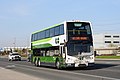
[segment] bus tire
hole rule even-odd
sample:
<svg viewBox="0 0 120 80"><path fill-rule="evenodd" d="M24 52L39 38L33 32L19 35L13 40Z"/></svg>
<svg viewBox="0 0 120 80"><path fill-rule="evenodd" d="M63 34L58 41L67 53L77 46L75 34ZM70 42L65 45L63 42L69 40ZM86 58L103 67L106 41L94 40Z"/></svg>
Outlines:
<svg viewBox="0 0 120 80"><path fill-rule="evenodd" d="M35 66L39 67L38 66L38 62L39 61L35 60Z"/></svg>
<svg viewBox="0 0 120 80"><path fill-rule="evenodd" d="M39 58L38 63L39 68L41 66L41 62Z"/></svg>
<svg viewBox="0 0 120 80"><path fill-rule="evenodd" d="M57 69L61 69L59 60L57 60L56 63L56 67Z"/></svg>

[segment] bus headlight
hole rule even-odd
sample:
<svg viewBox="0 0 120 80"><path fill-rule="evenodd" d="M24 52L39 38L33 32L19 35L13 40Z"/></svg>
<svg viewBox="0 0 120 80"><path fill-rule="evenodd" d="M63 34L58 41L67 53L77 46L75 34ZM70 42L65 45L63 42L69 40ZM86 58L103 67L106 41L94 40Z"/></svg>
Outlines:
<svg viewBox="0 0 120 80"><path fill-rule="evenodd" d="M93 59L93 56L86 56L85 59Z"/></svg>
<svg viewBox="0 0 120 80"><path fill-rule="evenodd" d="M70 63L74 63L74 60L71 58L67 58L67 62Z"/></svg>
<svg viewBox="0 0 120 80"><path fill-rule="evenodd" d="M76 63L80 63L80 60L77 59L73 62Z"/></svg>
<svg viewBox="0 0 120 80"><path fill-rule="evenodd" d="M89 56L84 57L87 59L91 59L91 57Z"/></svg>

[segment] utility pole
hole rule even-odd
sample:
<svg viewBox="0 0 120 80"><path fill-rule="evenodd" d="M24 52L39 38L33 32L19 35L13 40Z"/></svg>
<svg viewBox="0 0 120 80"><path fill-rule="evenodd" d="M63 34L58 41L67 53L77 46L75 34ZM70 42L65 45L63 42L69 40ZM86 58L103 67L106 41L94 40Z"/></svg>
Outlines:
<svg viewBox="0 0 120 80"><path fill-rule="evenodd" d="M16 38L15 36L13 44L14 48L15 51L16 43Z"/></svg>

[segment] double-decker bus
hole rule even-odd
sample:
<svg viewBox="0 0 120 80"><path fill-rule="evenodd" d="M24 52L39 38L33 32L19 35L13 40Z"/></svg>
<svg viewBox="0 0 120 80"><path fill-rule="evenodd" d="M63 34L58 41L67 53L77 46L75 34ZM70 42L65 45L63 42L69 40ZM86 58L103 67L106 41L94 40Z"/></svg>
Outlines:
<svg viewBox="0 0 120 80"><path fill-rule="evenodd" d="M91 23L87 21L81 21L76 20L72 21L65 21L62 23L51 26L42 30L37 31L32 33L31 40L32 57L31 59L32 63L33 63L37 66L45 65L46 66L53 66L59 69L63 68L72 67L85 67L89 66L94 65L94 56L93 43L92 34Z"/></svg>

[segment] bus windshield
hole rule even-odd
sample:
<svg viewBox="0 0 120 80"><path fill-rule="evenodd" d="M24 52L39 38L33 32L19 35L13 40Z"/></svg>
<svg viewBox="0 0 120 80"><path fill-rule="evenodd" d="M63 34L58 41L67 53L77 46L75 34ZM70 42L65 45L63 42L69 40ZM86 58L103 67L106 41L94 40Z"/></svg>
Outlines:
<svg viewBox="0 0 120 80"><path fill-rule="evenodd" d="M93 44L92 41L93 43L92 38L92 36L90 23L82 22L68 22L67 25L68 38L67 47L68 54L72 56L75 55L79 54L77 53L87 52L85 53L90 52L90 46L94 45Z"/></svg>
<svg viewBox="0 0 120 80"><path fill-rule="evenodd" d="M85 53L90 52L90 45L88 44L84 44L86 45L81 44L77 43L79 44L74 44L68 43L67 46L68 51L68 55L73 56L78 55L78 53L80 53L84 52Z"/></svg>

